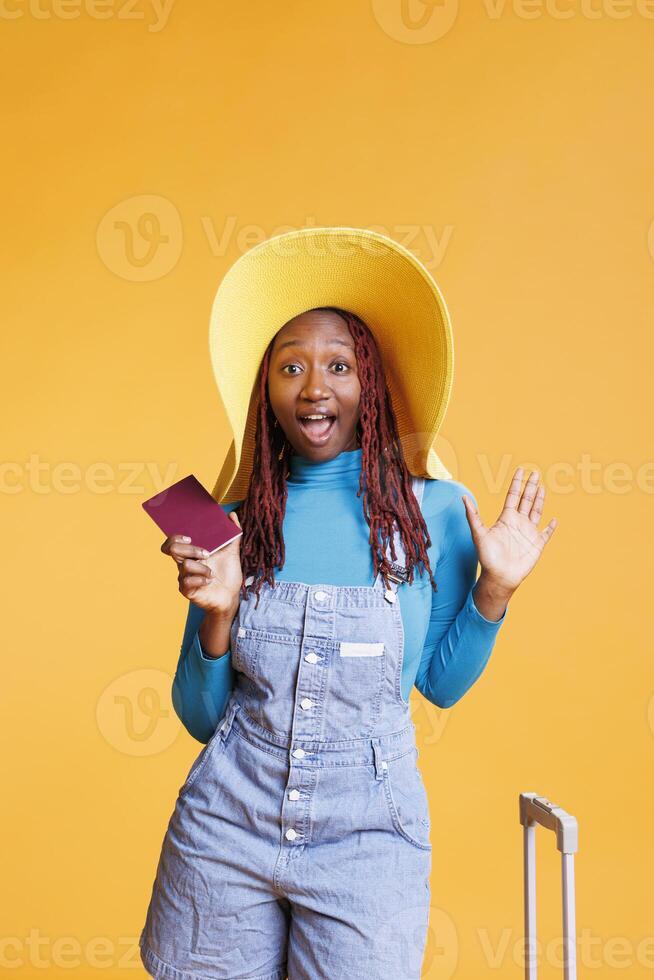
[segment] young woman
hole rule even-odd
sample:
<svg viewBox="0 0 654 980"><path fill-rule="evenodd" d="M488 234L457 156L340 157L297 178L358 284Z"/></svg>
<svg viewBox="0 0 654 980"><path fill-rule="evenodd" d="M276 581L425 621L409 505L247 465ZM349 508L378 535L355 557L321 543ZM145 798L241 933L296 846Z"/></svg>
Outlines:
<svg viewBox="0 0 654 980"><path fill-rule="evenodd" d="M167 539L161 549L177 562L179 589L191 602L173 689L174 707L190 733L206 744L190 770L167 828L140 943L143 962L150 975L173 980L419 979L428 926L431 856L428 801L416 760L415 732L407 702L414 683L429 701L446 708L460 699L484 670L513 592L534 566L556 523L538 531L545 492L533 472L523 488L521 468L512 477L501 515L491 528L482 524L472 492L456 480L411 475L402 445L416 419L409 381L423 362L408 357L412 337L404 338L403 379L380 317L375 332L349 307L317 305L277 322L298 298L285 298L261 335L269 338L262 357L253 352L257 378L236 431L237 453L213 493L220 499L247 485L247 492L224 506L244 535L210 557L181 533ZM312 229L310 241L354 241L357 279L379 298L379 253L361 258L362 246L373 240L396 270L407 274L395 300L410 305L421 281L432 283L433 307L425 310L425 324L444 306L430 275L394 241L357 230ZM278 275L336 273L350 284L351 306L366 307L352 282L352 261L326 253L303 266L306 248L282 257ZM269 257L272 240L249 253L249 273L230 299L251 311L254 283ZM434 398L442 408L448 397L447 347L424 345L443 359L445 382ZM435 455L426 455L426 472L447 472ZM307 246L308 232L282 237ZM434 411L426 439L433 454ZM395 377L395 408L386 369ZM309 301L317 294L298 286Z"/></svg>

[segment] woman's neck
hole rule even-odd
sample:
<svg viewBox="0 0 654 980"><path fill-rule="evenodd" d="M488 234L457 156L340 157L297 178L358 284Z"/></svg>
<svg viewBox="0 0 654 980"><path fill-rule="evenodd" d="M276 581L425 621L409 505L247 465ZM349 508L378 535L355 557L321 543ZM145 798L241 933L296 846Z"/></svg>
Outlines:
<svg viewBox="0 0 654 980"><path fill-rule="evenodd" d="M356 489L359 485L362 457L362 449L358 448L354 450L343 451L333 458L325 461L313 461L296 454L291 454L289 464L289 475L286 482L295 485L310 485L320 488L349 485Z"/></svg>

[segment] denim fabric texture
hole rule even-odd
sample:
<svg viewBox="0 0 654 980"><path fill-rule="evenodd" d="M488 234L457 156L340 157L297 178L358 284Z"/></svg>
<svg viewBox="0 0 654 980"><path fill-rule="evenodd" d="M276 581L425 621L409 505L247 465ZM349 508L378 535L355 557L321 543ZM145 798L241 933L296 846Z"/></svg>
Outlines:
<svg viewBox="0 0 654 980"><path fill-rule="evenodd" d="M410 588L397 591L404 629L402 693L407 700L415 687L429 703L444 709L454 706L475 683L485 670L498 635L509 615L507 609L498 621L487 620L477 608L474 593L479 558L461 496L466 493L477 507L477 500L468 486L457 480L425 480L421 508L431 542L426 549L438 590L433 590L427 571L420 566ZM282 526L285 549L283 564L274 568L275 581L303 582L312 585L329 582L333 586L373 585L374 573L370 531L359 490L363 464L361 448L342 452L327 461L315 462L295 454L290 456L286 500ZM235 681L231 650L219 658L206 657L198 635L205 613L190 600L172 688L173 708L189 733L204 745L208 742L225 712ZM221 505L226 514L239 507L239 500Z"/></svg>
<svg viewBox="0 0 654 980"><path fill-rule="evenodd" d="M140 943L141 960L151 977L176 980L420 980L429 917L431 856L429 804L417 762L416 732L401 687L404 635L397 590L411 585L393 582L387 591L379 575L372 586L339 586L284 582L262 586L258 606L252 593L242 600L230 634L236 682L219 725L194 762L180 791L164 838ZM400 565L405 556L397 533L394 546ZM414 477L413 488L420 502L424 481Z"/></svg>

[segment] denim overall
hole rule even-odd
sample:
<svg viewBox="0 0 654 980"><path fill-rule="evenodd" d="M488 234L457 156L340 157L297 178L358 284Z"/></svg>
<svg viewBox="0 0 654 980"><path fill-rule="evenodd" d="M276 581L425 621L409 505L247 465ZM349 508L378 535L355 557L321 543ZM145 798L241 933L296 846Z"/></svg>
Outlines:
<svg viewBox="0 0 654 980"><path fill-rule="evenodd" d="M400 690L404 634L395 580L387 591L379 574L372 586L350 587L284 582L261 586L258 609L253 593L242 601L230 634L235 683L221 722L194 762L179 795L165 835L140 944L142 962L150 976L174 980L419 980L428 926L431 859L428 800L416 760L415 728ZM420 504L425 481L413 477L413 490ZM404 552L395 532L396 563L403 564Z"/></svg>

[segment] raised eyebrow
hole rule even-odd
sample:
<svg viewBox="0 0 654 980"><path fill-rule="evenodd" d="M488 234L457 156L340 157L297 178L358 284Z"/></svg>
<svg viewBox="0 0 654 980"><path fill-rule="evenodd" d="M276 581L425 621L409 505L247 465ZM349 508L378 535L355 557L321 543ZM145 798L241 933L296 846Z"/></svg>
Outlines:
<svg viewBox="0 0 654 980"><path fill-rule="evenodd" d="M331 339L326 341L326 343L335 346L340 346L353 352L355 349L353 345L338 339ZM301 341L294 339L285 341L278 346L276 350L277 353L290 346L301 346Z"/></svg>

